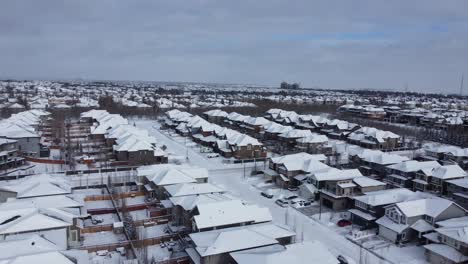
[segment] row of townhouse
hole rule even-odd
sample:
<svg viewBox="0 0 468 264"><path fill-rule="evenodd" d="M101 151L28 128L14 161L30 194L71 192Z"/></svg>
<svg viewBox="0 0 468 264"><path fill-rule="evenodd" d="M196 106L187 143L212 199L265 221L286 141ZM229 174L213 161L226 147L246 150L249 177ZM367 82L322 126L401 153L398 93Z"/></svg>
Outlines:
<svg viewBox="0 0 468 264"><path fill-rule="evenodd" d="M349 104L341 106L337 109L337 112L370 119L383 120L392 122L405 123L433 128L445 129L453 127L465 127L468 123L468 116L466 111L460 110L440 108L427 109L421 108L407 109L403 109L397 106L386 106L378 107L374 105L355 105Z"/></svg>
<svg viewBox="0 0 468 264"><path fill-rule="evenodd" d="M226 191L222 187L209 183L208 169L184 165L153 165L138 168L137 172L139 181L149 197L155 197L161 201L170 212L172 216L172 224L188 242L185 251L190 259L191 263L214 264L223 263L260 263L274 257L279 257L287 263L302 263L303 259L318 263L338 263L337 259L318 241L295 243L296 234L287 227L272 223L272 216L268 208L244 201Z"/></svg>
<svg viewBox="0 0 468 264"><path fill-rule="evenodd" d="M82 231L84 219L89 217L84 206L83 202L73 196L70 182L63 177L47 175L34 175L22 179L4 183L0 188L0 261L7 263L33 263L37 262L45 263L83 264L88 263L88 251L76 250L82 240Z"/></svg>
<svg viewBox="0 0 468 264"><path fill-rule="evenodd" d="M272 148L277 152L295 152L298 150L313 154L320 153L327 154L331 153L332 148L328 141L328 137L317 133L313 133L308 129L302 129L287 125L283 125L275 121L269 120L264 117L257 117L247 116L234 112L229 113L216 109L204 112L204 116L209 120L213 120L217 123L223 124L231 128L242 132L266 142L270 143Z"/></svg>
<svg viewBox="0 0 468 264"><path fill-rule="evenodd" d="M266 118L281 124L293 126L299 129L307 129L313 132L324 134L331 138L341 139L360 146L371 149L375 149L390 150L402 147L401 137L398 135L389 131L385 131L374 128L366 127L362 127L356 124L341 120L336 119L330 120L323 117L311 115L300 115L291 111L286 111L279 109L271 109L266 112L265 117Z"/></svg>
<svg viewBox="0 0 468 264"><path fill-rule="evenodd" d="M93 153L97 158L102 154L107 155L100 158L104 160L133 166L138 165L145 165L163 163L168 163L168 154L162 149L162 145L158 144L157 140L149 134L147 130L137 128L129 124L128 120L117 114L110 114L104 110L91 110L81 114L80 119L80 124L90 126L88 139L100 147Z"/></svg>
<svg viewBox="0 0 468 264"><path fill-rule="evenodd" d="M163 122L164 126L174 128L176 132L184 136L191 136L194 141L211 148L223 156L227 158L233 157L237 159L254 159L265 158L267 153L262 143L255 138L246 134L212 123L199 116L192 116L191 114L177 110L172 110L167 112L166 113Z"/></svg>

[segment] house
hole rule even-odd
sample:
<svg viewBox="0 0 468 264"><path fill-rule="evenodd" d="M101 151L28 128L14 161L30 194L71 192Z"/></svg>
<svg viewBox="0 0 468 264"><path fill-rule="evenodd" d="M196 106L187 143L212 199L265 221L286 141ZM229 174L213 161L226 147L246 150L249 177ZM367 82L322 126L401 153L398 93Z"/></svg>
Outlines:
<svg viewBox="0 0 468 264"><path fill-rule="evenodd" d="M163 200L164 196L164 187L170 185L188 183L207 183L208 179L208 169L190 166L167 164L158 165L142 166L137 169L137 173L138 181L143 184L147 197L157 197Z"/></svg>
<svg viewBox="0 0 468 264"><path fill-rule="evenodd" d="M210 183L179 183L181 184L176 184L164 186L165 193L167 198L194 195L207 194L224 193L225 191L221 188L217 186Z"/></svg>
<svg viewBox="0 0 468 264"><path fill-rule="evenodd" d="M307 130L294 129L289 131L288 131L279 135L278 137L282 142L282 144L286 150L290 150L295 148L297 144L297 140L302 138L309 137L313 135L311 131Z"/></svg>
<svg viewBox="0 0 468 264"><path fill-rule="evenodd" d="M321 132L334 139L341 139L343 140L347 138L348 134L360 128L360 126L356 124L341 120L335 119L331 120L329 120L324 124L320 130Z"/></svg>
<svg viewBox="0 0 468 264"><path fill-rule="evenodd" d="M236 198L226 193L215 193L211 194L203 194L183 196L173 197L168 198L173 205L171 212L173 224L180 227L183 227L187 230L192 230L192 221L194 216L198 213L195 209L196 209L198 205L223 201L232 200Z"/></svg>
<svg viewBox="0 0 468 264"><path fill-rule="evenodd" d="M71 187L69 181L62 177L57 177L43 174L39 175L30 176L17 180L2 184L0 187L0 203L8 200L8 198L14 198L19 199L35 197L58 195L71 194Z"/></svg>
<svg viewBox="0 0 468 264"><path fill-rule="evenodd" d="M66 250L67 248L56 244L39 235L30 235L22 238L0 241L0 253L1 251L0 262L5 263L52 263L75 264L84 264L88 262L88 258L82 259L77 259L74 261L70 258L71 252ZM83 255L87 257L87 252Z"/></svg>
<svg viewBox="0 0 468 264"><path fill-rule="evenodd" d="M419 171L432 169L437 168L441 166L437 161L423 161L409 160L402 162L387 166L387 174L384 180L386 182L390 185L394 187L402 187L412 189L413 187L413 179L415 179L416 175Z"/></svg>
<svg viewBox="0 0 468 264"><path fill-rule="evenodd" d="M166 163L168 162L168 157L167 153L160 148L156 146L156 142L155 138L151 137L145 137L137 135L132 134L118 139L117 138L115 146L113 144L113 151L115 154L117 161L133 166L140 165L144 165Z"/></svg>
<svg viewBox="0 0 468 264"><path fill-rule="evenodd" d="M279 139L279 135L286 133L294 129L294 128L290 126L286 126L279 124L275 122L270 122L270 123L264 126L264 138L270 140L275 140Z"/></svg>
<svg viewBox="0 0 468 264"><path fill-rule="evenodd" d="M275 178L271 179L279 186L284 188L290 186L297 186L307 179L308 175L315 172L324 171L331 169L332 168L322 162L326 160L326 157L322 154L316 154L314 155L303 152L294 154L286 155L269 159L269 169L277 173L268 173Z"/></svg>
<svg viewBox="0 0 468 264"><path fill-rule="evenodd" d="M316 174L311 177L314 185L318 180L320 185L315 185L320 191L320 203L327 207L337 211L341 211L347 209L352 206L352 201L351 197L368 192L382 190L385 188L385 183L369 178L363 176L356 170L341 171L339 170L331 170L325 173L321 173L324 179L320 179ZM323 187L320 188L321 184Z"/></svg>
<svg viewBox="0 0 468 264"><path fill-rule="evenodd" d="M221 124L224 120L228 115L228 113L219 109L214 109L204 112L203 114L208 121L211 122Z"/></svg>
<svg viewBox="0 0 468 264"><path fill-rule="evenodd" d="M262 264L278 264L282 263L295 264L303 264L305 259L310 263L333 264L339 263L337 259L329 250L326 246L319 241L304 241L306 242L286 245L276 245L278 244L253 249L249 249L230 253L231 258L238 264L249 264L253 263Z"/></svg>
<svg viewBox="0 0 468 264"><path fill-rule="evenodd" d="M33 127L22 124L21 125L12 121L5 120L0 122L0 138L15 140L18 147L18 152L23 155L36 157L39 156L40 150L40 135L35 131Z"/></svg>
<svg viewBox="0 0 468 264"><path fill-rule="evenodd" d="M268 125L271 121L266 119L263 117L251 117L244 120L245 128L251 135L259 135L259 133L263 133L264 129L264 127Z"/></svg>
<svg viewBox="0 0 468 264"><path fill-rule="evenodd" d="M67 248L70 243L75 243L79 240L79 236L76 235L77 229L73 225L74 221L78 216L64 210L56 208L26 208L22 209L18 209L4 210L0 212L0 241L5 240L24 238L25 234L32 235L39 235L59 246ZM71 233L75 234L72 238Z"/></svg>
<svg viewBox="0 0 468 264"><path fill-rule="evenodd" d="M332 147L329 143L328 137L324 135L314 134L311 135L306 137L300 138L296 140L296 148L300 151L302 151L313 154L323 154L328 155L332 154L333 149L332 148Z"/></svg>
<svg viewBox="0 0 468 264"><path fill-rule="evenodd" d="M440 198L428 198L402 202L387 206L385 209L385 215L376 221L379 226L379 235L389 240L394 243L405 243L416 240L423 241L424 235L434 231L436 222L466 215L466 211L454 202Z"/></svg>
<svg viewBox="0 0 468 264"><path fill-rule="evenodd" d="M351 213L351 220L353 224L359 226L364 229L374 228L377 227L374 220L381 218L385 213L385 207L396 203L424 198L425 197L431 197L428 195L423 193L411 191L405 188L395 188L369 192L358 195L351 198L354 202L352 208L347 211ZM355 178L360 179L361 177Z"/></svg>
<svg viewBox="0 0 468 264"><path fill-rule="evenodd" d="M456 165L445 165L439 167L423 169L417 172L414 180L413 181L413 189L421 191L429 191L435 193L439 195L447 195L447 181L452 180L463 178L468 175L460 166Z"/></svg>
<svg viewBox="0 0 468 264"><path fill-rule="evenodd" d="M258 224L239 227L226 228L210 231L191 233L189 236L194 246L186 248L186 252L190 257L193 263L208 264L220 264L233 262L230 253L237 252L244 250L259 248L274 245L286 245L292 243L295 238L295 233L283 227L269 223L264 224Z"/></svg>
<svg viewBox="0 0 468 264"><path fill-rule="evenodd" d="M454 218L436 223L440 227L434 230L436 231L427 235L426 236L431 243L424 246L426 259L430 264L446 263L455 264L468 262L468 217L461 217L457 218Z"/></svg>
<svg viewBox="0 0 468 264"><path fill-rule="evenodd" d="M202 203L197 205L195 209L195 214L192 220L192 230L195 232L205 231L237 226L242 226L268 222L272 221L272 216L268 208L258 206L254 204L247 204L240 200L226 200L210 203Z"/></svg>
<svg viewBox="0 0 468 264"><path fill-rule="evenodd" d="M362 127L352 132L348 136L348 140L350 143L358 145L367 148L371 149L375 149L390 150L399 148L401 144L400 140L401 140L400 136L396 134L389 131L385 131L370 127Z"/></svg>
<svg viewBox="0 0 468 264"><path fill-rule="evenodd" d="M464 208L468 210L468 178L460 178L462 179L449 180L445 183L447 183L447 196L453 200L458 204Z"/></svg>
<svg viewBox="0 0 468 264"><path fill-rule="evenodd" d="M18 157L18 141L16 140L8 139L4 138L0 138L0 170L5 170L23 165L25 160L21 157Z"/></svg>
<svg viewBox="0 0 468 264"><path fill-rule="evenodd" d="M238 134L226 139L226 148L232 150L232 156L238 159L245 159L262 158L266 158L267 153L262 143L261 143L256 139L250 136L243 134Z"/></svg>
<svg viewBox="0 0 468 264"><path fill-rule="evenodd" d="M409 160L409 158L395 154L388 153L377 150L370 150L366 149L361 153L357 154L350 157L351 160L358 168L363 174L372 178L379 179L379 180L383 179L386 174L387 166L394 164L400 163Z"/></svg>

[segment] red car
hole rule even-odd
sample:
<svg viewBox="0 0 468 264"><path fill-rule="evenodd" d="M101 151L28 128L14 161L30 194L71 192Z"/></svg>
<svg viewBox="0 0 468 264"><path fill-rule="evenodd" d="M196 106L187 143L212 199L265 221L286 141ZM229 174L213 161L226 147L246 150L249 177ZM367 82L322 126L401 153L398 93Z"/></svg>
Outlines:
<svg viewBox="0 0 468 264"><path fill-rule="evenodd" d="M339 227L343 227L347 226L352 225L352 222L348 220L344 219L342 219L338 221L337 224Z"/></svg>

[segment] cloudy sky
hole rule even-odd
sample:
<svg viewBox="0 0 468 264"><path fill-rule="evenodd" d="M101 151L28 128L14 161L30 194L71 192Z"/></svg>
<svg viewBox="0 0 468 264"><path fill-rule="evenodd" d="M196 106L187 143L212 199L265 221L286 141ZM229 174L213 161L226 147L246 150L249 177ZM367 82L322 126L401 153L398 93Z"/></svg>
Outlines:
<svg viewBox="0 0 468 264"><path fill-rule="evenodd" d="M67 78L214 82L276 85L283 80L300 82L304 87L343 88L370 88L403 90L406 83L410 90L438 92L458 92L462 72L468 78L468 0L367 0L325 0L321 1L303 0L255 0L249 1L215 0L100 0L58 1L42 0L15 0L0 2L0 78L62 79Z"/></svg>

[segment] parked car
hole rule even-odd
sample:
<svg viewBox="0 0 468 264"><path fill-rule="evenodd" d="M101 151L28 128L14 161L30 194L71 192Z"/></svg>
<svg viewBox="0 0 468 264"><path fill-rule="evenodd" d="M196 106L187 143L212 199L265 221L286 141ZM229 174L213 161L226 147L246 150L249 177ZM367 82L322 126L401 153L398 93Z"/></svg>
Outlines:
<svg viewBox="0 0 468 264"><path fill-rule="evenodd" d="M219 157L219 154L217 153L211 153L207 155L207 158L214 158Z"/></svg>
<svg viewBox="0 0 468 264"><path fill-rule="evenodd" d="M338 260L340 264L348 264L348 261L347 260L344 256L340 255L337 257L337 261Z"/></svg>
<svg viewBox="0 0 468 264"><path fill-rule="evenodd" d="M339 227L343 227L347 226L352 225L352 222L346 219L342 219L338 221L337 224Z"/></svg>
<svg viewBox="0 0 468 264"><path fill-rule="evenodd" d="M287 200L281 199L277 199L275 202L276 204L282 207L287 207L289 206L289 202Z"/></svg>
<svg viewBox="0 0 468 264"><path fill-rule="evenodd" d="M269 199L273 198L273 194L265 192L261 192L261 195Z"/></svg>
<svg viewBox="0 0 468 264"><path fill-rule="evenodd" d="M285 199L290 200L292 200L298 198L298 196L296 195L292 195L285 197Z"/></svg>
<svg viewBox="0 0 468 264"><path fill-rule="evenodd" d="M306 201L301 198L295 198L290 201L291 206L295 208L298 208L305 207L305 205Z"/></svg>

